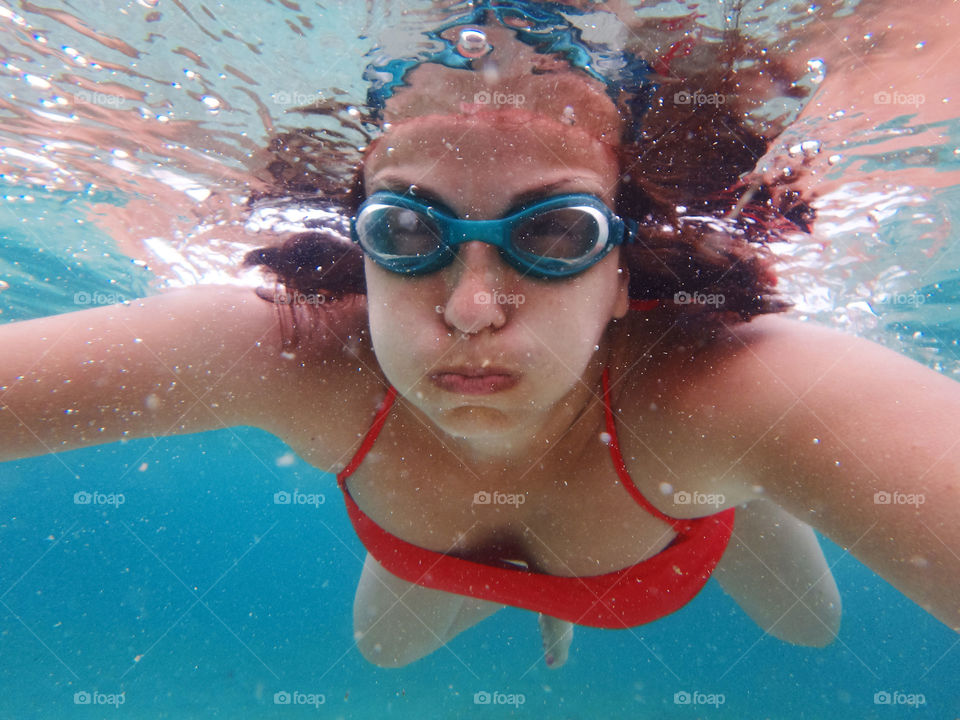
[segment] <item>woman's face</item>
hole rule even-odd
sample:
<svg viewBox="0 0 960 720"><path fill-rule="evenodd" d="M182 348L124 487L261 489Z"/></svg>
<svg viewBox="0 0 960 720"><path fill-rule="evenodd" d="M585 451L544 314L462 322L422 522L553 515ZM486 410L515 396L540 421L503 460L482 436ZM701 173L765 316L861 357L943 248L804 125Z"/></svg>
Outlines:
<svg viewBox="0 0 960 720"><path fill-rule="evenodd" d="M370 328L376 357L391 384L444 431L458 438L493 438L543 426L548 415L577 387L612 318L622 317L627 309L627 275L620 272L618 249L581 274L561 280L542 280L526 277L503 261L494 246L479 242L462 244L453 263L429 275L408 277L392 273L365 259ZM611 207L619 176L618 164L610 148L579 128L516 109L468 115L434 115L400 123L379 141L366 161L364 178L367 195L383 189L437 199L463 219L480 220L501 218L520 198L528 201L569 193L597 195Z"/></svg>

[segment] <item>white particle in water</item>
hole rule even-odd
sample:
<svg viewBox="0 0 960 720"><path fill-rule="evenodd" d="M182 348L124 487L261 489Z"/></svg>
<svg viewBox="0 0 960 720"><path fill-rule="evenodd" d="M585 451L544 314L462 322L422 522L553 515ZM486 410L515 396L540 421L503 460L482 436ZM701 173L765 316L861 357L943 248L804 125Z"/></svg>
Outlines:
<svg viewBox="0 0 960 720"><path fill-rule="evenodd" d="M669 495L673 493L674 489L671 483L665 482L661 482L659 485L659 491L664 495Z"/></svg>
<svg viewBox="0 0 960 720"><path fill-rule="evenodd" d="M48 89L52 86L47 80L38 76L28 74L23 77L31 86L36 87L43 89Z"/></svg>
<svg viewBox="0 0 960 720"><path fill-rule="evenodd" d="M612 436L608 432L604 431L599 434L599 438L601 442L605 444L609 444L612 440Z"/></svg>
<svg viewBox="0 0 960 720"><path fill-rule="evenodd" d="M215 109L219 108L221 104L220 100L214 97L210 96L203 96L201 99L204 104L211 109Z"/></svg>

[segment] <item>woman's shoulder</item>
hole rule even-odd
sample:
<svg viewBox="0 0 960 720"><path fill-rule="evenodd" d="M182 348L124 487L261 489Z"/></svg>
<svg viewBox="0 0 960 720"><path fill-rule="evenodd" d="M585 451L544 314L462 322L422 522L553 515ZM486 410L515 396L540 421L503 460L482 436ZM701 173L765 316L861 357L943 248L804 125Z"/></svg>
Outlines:
<svg viewBox="0 0 960 720"><path fill-rule="evenodd" d="M859 348L858 343L872 344L835 331L775 315L765 315L745 323L721 325L708 342L664 338L662 348L649 343L616 362L621 377L613 408L625 430L619 434L625 457L636 459L630 471L641 476L651 468L661 468L656 474L691 483L687 490L715 491L719 481L725 493L739 501L749 499L753 479L737 472L743 453L835 363L838 355Z"/></svg>
<svg viewBox="0 0 960 720"><path fill-rule="evenodd" d="M181 340L166 345L194 346L187 357L180 358L180 365L203 358L205 366L235 410L224 419L226 423L252 425L271 432L295 448L306 460L323 469L331 468L365 429L387 386L369 342L365 302L362 297L312 307L291 302L289 298L244 287L204 286L162 294L147 303L157 314L177 321L184 328L175 332Z"/></svg>

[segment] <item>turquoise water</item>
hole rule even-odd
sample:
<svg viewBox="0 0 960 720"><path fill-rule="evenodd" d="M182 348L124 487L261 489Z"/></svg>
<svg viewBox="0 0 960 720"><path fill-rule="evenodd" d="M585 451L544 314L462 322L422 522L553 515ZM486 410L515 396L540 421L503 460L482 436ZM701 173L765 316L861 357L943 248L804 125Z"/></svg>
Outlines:
<svg viewBox="0 0 960 720"><path fill-rule="evenodd" d="M290 452L284 444L262 431L241 428L185 437L134 441L3 465L2 604L3 630L0 669L4 718L114 717L102 709L74 705L74 692L126 693L117 716L188 718L221 717L281 718L315 716L315 709L273 705L274 692L323 694L322 717L394 717L713 718L953 717L958 705L956 682L960 659L952 633L830 542L823 543L844 599L844 622L837 641L827 649L798 648L764 636L713 582L688 607L656 624L624 632L577 628L571 659L558 671L549 671L541 660L539 631L532 614L508 609L455 639L449 647L405 669L387 670L370 666L352 646L351 603L364 556L339 499L334 478L299 462L276 464ZM915 711L874 705L875 692L923 693L927 704ZM474 705L473 694L483 690L525 696L519 708ZM275 491L323 494L323 505L296 507L273 504ZM725 696L720 707L675 705L673 693L685 691ZM121 505L75 505L74 492L123 494Z"/></svg>
<svg viewBox="0 0 960 720"><path fill-rule="evenodd" d="M951 718L960 716L960 645L958 637L828 540L822 542L844 600L843 626L836 642L826 649L796 648L764 635L713 582L687 607L658 623L624 632L577 628L570 661L556 672L545 669L535 616L514 609L501 612L411 667L389 671L369 665L353 647L351 605L364 553L349 524L333 478L297 459L281 441L257 429L237 428L198 435L132 441L0 465L0 718L210 718L374 717L661 718ZM56 45L132 67L150 92L143 107L197 123L165 143L192 141L192 153L177 153L163 166L235 198L244 186L196 159L209 148L221 168L236 168L264 132L248 90L259 99L335 86L356 94L358 69L343 59L344 43L394 20L381 4L238 3L230 8L161 2L85 5L88 26L125 39L142 53L137 59L101 45L35 9L16 8L25 25L4 18L9 57L3 77L6 115L0 209L0 320L14 321L144 296L170 286L222 280L244 244L229 211L147 173L155 161L149 144L134 154L146 128L130 123L145 114L135 107L99 106L131 115L97 117L112 133L68 138L74 147L53 146L61 126L43 116L20 65L62 87L76 75L105 79L86 66L64 71L25 39L29 24ZM881 341L953 377L959 376L958 261L953 229L960 218L960 183L952 179L960 136L955 119L926 123L907 117L862 131L830 171L852 180L835 186L820 212L821 237L799 240L783 280L799 305L794 314ZM138 230L121 211L143 212L137 200L153 201L167 214ZM316 506L277 506L274 493L295 490L324 496ZM294 86L283 75L294 61L323 75ZM877 704L883 692L925 701L919 706ZM904 173L920 168L950 180L927 186ZM484 691L515 704L476 704L475 695ZM906 149L877 148L890 137L908 138ZM98 504L76 503L77 493L97 493ZM823 129L815 124L795 131L802 138ZM22 155L55 161L55 170ZM202 100L215 95L222 102L217 109ZM278 123L283 109L266 105ZM199 64L177 47L199 54ZM251 29L251 12L263 18Z"/></svg>

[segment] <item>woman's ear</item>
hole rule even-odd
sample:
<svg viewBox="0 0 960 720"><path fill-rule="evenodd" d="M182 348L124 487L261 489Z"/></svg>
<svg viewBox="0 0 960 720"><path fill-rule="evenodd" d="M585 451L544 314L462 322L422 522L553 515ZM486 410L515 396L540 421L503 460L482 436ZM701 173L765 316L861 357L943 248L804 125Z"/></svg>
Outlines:
<svg viewBox="0 0 960 720"><path fill-rule="evenodd" d="M629 270L621 258L621 265L618 269L618 277L617 281L618 285L616 301L613 310L613 318L620 319L624 317L629 309Z"/></svg>

